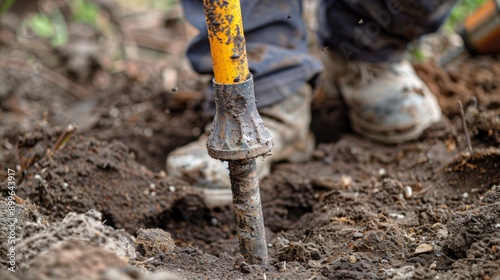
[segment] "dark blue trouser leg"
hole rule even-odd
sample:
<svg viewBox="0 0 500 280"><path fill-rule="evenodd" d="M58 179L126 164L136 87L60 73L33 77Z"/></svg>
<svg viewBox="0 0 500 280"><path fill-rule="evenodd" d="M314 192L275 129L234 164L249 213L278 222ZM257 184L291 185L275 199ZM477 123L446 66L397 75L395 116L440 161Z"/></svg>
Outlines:
<svg viewBox="0 0 500 280"><path fill-rule="evenodd" d="M349 60L362 60L374 62L397 61L401 59L407 47L408 43L422 35L436 31L445 20L456 0L322 0L318 12L319 24L318 33L322 44L342 53Z"/></svg>
<svg viewBox="0 0 500 280"><path fill-rule="evenodd" d="M343 53L348 60L364 60L372 62L396 61L401 59L408 43L422 35L436 30L443 22L456 0L322 0L318 12L319 23L318 32L322 44ZM276 103L295 92L304 84L320 72L322 68L320 62L307 53L306 27L302 19L302 0L241 0L243 19L250 69L254 76L256 97L258 107L265 107ZM213 73L202 0L182 0L185 16L201 33L191 41L187 54L195 71L202 73ZM210 93L206 98L213 99Z"/></svg>

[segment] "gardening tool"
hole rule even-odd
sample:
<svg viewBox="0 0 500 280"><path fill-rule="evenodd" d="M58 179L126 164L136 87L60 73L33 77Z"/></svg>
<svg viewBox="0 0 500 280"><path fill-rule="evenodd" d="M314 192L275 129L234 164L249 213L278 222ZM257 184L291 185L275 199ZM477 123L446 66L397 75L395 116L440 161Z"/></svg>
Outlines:
<svg viewBox="0 0 500 280"><path fill-rule="evenodd" d="M464 26L460 34L464 42L464 47L462 47L445 57L439 62L443 66L464 52L467 51L473 55L494 54L500 54L500 0L488 0L465 19Z"/></svg>
<svg viewBox="0 0 500 280"><path fill-rule="evenodd" d="M257 111L252 76L249 71L244 37L240 4L239 0L203 0L206 17L214 72L214 85L216 112L207 144L208 153L212 158L228 161L229 167L235 217L241 252L246 261L251 264L259 264L264 266L268 264L267 248L256 166L256 157L268 154L272 147L271 135Z"/></svg>

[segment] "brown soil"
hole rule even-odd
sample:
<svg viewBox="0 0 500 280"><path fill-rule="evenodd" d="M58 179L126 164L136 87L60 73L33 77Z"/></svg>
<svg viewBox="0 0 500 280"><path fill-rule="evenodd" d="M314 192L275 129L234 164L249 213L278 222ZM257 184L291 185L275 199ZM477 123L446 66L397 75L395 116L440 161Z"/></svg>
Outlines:
<svg viewBox="0 0 500 280"><path fill-rule="evenodd" d="M160 86L157 72L140 79L130 73L106 74L104 78L89 74L93 83L78 82L90 95L83 98L74 96L74 88L64 87L22 63L27 53L3 46L0 68L0 144L1 210L5 214L7 191L7 168L16 169L17 273L7 272L7 216L2 214L0 236L0 279L500 279L500 159L498 117L500 105L500 57L463 58L447 71L430 63L415 65L418 72L436 94L445 114L443 120L429 129L418 141L394 146L386 146L363 139L350 131L342 102L318 94L313 104L314 120L312 126L319 143L310 161L301 164L281 163L274 166L272 174L260 182L271 265L267 268L249 265L240 256L231 206L209 210L189 183L171 177L163 171L165 157L171 150L196 138L208 120L201 112L199 88L192 86L173 91ZM79 128L64 147L57 147L56 143L68 125L76 121ZM95 79L108 80L106 88L95 86ZM63 67L52 70L63 76L68 75ZM466 109L462 118L457 100L461 101ZM463 118L467 121L468 133L464 133ZM472 152L468 150L467 137L470 137Z"/></svg>

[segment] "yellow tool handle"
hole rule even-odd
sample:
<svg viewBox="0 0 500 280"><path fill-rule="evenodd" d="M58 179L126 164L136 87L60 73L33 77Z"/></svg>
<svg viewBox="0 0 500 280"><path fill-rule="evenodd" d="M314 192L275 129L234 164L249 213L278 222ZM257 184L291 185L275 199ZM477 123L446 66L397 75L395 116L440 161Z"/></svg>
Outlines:
<svg viewBox="0 0 500 280"><path fill-rule="evenodd" d="M239 0L203 0L207 22L208 34L213 62L215 82L222 84L236 84L248 80L250 77L248 66L242 20L241 8Z"/></svg>

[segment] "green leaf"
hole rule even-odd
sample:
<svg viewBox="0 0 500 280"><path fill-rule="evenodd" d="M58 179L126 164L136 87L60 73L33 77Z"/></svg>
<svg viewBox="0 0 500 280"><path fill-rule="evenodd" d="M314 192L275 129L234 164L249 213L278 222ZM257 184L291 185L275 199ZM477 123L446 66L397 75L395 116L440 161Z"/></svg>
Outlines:
<svg viewBox="0 0 500 280"><path fill-rule="evenodd" d="M12 5L14 4L15 0L6 0L1 4L0 5L0 16L4 14L5 12L9 10Z"/></svg>
<svg viewBox="0 0 500 280"><path fill-rule="evenodd" d="M68 27L67 26L66 20L63 15L59 9L58 9L53 12L52 17L51 17L55 32L54 36L52 38L51 42L54 46L58 46L63 45L67 43L69 39Z"/></svg>
<svg viewBox="0 0 500 280"><path fill-rule="evenodd" d="M95 27L97 26L97 17L99 10L97 6L93 3L86 0L73 0L70 6L74 21L83 22L89 24Z"/></svg>
<svg viewBox="0 0 500 280"><path fill-rule="evenodd" d="M51 20L47 15L39 13L33 15L29 21L28 25L34 32L37 36L48 39L49 38L53 37L55 33L55 29L53 24Z"/></svg>
<svg viewBox="0 0 500 280"><path fill-rule="evenodd" d="M450 14L450 15L446 21L444 27L447 30L453 31L457 27L462 25L464 20L481 5L487 1L485 0L463 0L456 4Z"/></svg>
<svg viewBox="0 0 500 280"><path fill-rule="evenodd" d="M410 53L414 61L419 62L425 62L427 59L427 57L421 49L420 47L416 47L412 49L410 49Z"/></svg>
<svg viewBox="0 0 500 280"><path fill-rule="evenodd" d="M35 35L41 38L49 40L53 46L59 46L65 44L69 39L68 31L66 21L60 10L56 9L50 14L40 13L36 13L26 20L26 24L23 24L24 28L28 27L28 28L32 30Z"/></svg>

